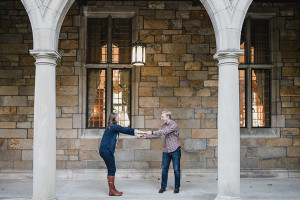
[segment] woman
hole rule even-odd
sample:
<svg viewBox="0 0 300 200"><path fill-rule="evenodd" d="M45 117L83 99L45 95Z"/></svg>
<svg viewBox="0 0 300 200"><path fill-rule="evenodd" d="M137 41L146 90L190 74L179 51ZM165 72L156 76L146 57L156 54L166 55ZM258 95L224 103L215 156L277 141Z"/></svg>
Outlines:
<svg viewBox="0 0 300 200"><path fill-rule="evenodd" d="M114 183L116 168L115 160L114 156L115 148L117 144L119 133L122 133L134 136L136 131L138 138L139 137L138 133L144 133L144 132L132 129L133 128L125 128L119 125L118 126L119 117L117 113L111 113L109 117L109 121L104 133L102 139L99 150L100 155L103 159L105 163L108 170L108 178L109 192L109 196L121 196L124 192L120 192L115 188Z"/></svg>

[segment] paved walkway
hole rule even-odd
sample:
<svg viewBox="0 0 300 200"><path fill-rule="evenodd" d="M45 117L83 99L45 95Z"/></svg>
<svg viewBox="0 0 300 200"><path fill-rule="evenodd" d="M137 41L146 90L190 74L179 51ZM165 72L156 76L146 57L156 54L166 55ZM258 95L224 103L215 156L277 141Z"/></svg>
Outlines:
<svg viewBox="0 0 300 200"><path fill-rule="evenodd" d="M119 199L160 200L194 199L205 200L214 200L217 194L217 180L214 178L194 178L187 180L182 180L181 185L180 194L173 194L174 187L173 184L173 179L169 179L169 185L166 192L162 194L157 193L160 187L160 181L152 179L129 179L123 178L116 181L116 188L124 192L123 197L108 197L108 188L106 180L102 178L98 180L93 179L87 180L57 180L56 185L56 194L58 200L88 200L111 199ZM300 200L300 178L241 178L241 199L246 200L254 199L257 200ZM14 200L28 200L32 198L32 179L0 179L0 199Z"/></svg>

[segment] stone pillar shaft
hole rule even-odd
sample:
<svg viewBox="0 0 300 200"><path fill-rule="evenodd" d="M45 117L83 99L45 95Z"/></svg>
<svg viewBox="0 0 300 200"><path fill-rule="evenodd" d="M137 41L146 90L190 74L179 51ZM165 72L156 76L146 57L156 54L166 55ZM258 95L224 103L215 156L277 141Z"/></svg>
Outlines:
<svg viewBox="0 0 300 200"><path fill-rule="evenodd" d="M34 131L33 166L33 200L50 199L56 199L55 187L56 175L56 80L56 60L61 56L55 51L29 51L36 59L35 66L36 64L35 83L34 110Z"/></svg>
<svg viewBox="0 0 300 200"><path fill-rule="evenodd" d="M238 59L242 52L240 51L223 51L221 52L217 52L214 58L219 60L219 74L218 97L218 194L215 200L232 199L240 199L240 140L239 105L239 90L238 67Z"/></svg>

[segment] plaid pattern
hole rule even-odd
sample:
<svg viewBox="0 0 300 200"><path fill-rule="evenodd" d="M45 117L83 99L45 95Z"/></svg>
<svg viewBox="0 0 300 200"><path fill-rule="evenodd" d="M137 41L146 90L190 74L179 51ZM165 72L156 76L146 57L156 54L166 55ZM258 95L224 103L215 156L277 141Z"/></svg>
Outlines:
<svg viewBox="0 0 300 200"><path fill-rule="evenodd" d="M178 125L175 121L171 120L169 120L171 121L167 124L164 123L159 130L155 131L153 131L153 135L147 135L147 138L157 138L161 136L165 137L164 138L163 148L163 152L164 152L168 153L173 152L180 146L179 135L179 130Z"/></svg>

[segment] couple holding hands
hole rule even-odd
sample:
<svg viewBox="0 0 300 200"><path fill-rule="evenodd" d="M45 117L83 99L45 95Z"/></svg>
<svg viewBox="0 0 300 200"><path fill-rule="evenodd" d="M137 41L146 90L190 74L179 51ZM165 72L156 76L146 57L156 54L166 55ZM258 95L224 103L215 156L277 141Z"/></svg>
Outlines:
<svg viewBox="0 0 300 200"><path fill-rule="evenodd" d="M111 113L109 117L109 121L102 138L99 150L100 155L103 159L107 167L108 173L109 196L121 196L124 192L119 192L114 185L116 167L114 155L116 145L118 141L119 133L123 133L141 138L147 139L163 137L163 148L162 171L162 180L161 187L159 193L166 191L168 176L169 165L172 159L175 178L175 186L174 193L179 193L180 183L180 167L181 147L179 139L179 129L177 123L171 119L171 111L163 111L161 114L161 119L163 123L162 127L156 131L141 131L136 129L121 127L123 126L118 125L119 117L117 113Z"/></svg>

